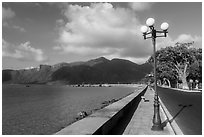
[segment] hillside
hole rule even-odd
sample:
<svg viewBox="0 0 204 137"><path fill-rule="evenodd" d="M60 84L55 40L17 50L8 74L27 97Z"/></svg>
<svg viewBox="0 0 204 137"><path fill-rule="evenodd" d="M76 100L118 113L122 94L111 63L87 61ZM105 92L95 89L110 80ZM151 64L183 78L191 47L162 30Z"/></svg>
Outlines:
<svg viewBox="0 0 204 137"><path fill-rule="evenodd" d="M103 57L98 58L90 60L86 62L63 63L56 64L52 66L48 65L40 65L38 68L17 70L3 70L2 75L2 79L3 83L13 83L26 84L30 83L37 84L42 84L55 82L59 82L69 84L77 84L88 83L92 84L101 83L131 83L136 82L142 79L146 74L150 72L152 68L150 64L145 64L139 65L127 60L119 59L115 59L109 60Z"/></svg>

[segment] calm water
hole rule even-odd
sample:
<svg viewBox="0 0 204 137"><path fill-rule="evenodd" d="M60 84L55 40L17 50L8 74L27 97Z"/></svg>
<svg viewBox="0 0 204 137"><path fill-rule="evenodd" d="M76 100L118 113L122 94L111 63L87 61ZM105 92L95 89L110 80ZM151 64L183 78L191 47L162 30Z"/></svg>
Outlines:
<svg viewBox="0 0 204 137"><path fill-rule="evenodd" d="M25 85L3 85L2 96L2 134L52 134L60 130L61 128L65 127L75 120L78 112L83 111L90 112L95 109L99 109L104 101L107 101L113 99L118 99L127 95L133 92L135 88L131 87L120 86L114 87L86 87L82 88L78 87L60 86L40 85L32 85L29 87L25 87Z"/></svg>

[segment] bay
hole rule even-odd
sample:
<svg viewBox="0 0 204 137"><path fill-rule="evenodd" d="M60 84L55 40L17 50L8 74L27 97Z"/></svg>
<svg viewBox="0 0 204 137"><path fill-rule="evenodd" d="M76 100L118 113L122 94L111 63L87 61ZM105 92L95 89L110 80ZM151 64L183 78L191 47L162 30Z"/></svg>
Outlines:
<svg viewBox="0 0 204 137"><path fill-rule="evenodd" d="M28 135L41 135L45 134L47 135L52 134L67 126L76 120L78 112L82 111L86 111L87 113L91 113L95 110L100 109L103 105L103 101L108 101L114 99L118 99L126 96L134 91L134 87L130 86L123 86L101 87L74 87L63 85L59 86L53 85L30 85L30 87L26 87L25 85L2 85L2 134L19 135L27 134Z"/></svg>

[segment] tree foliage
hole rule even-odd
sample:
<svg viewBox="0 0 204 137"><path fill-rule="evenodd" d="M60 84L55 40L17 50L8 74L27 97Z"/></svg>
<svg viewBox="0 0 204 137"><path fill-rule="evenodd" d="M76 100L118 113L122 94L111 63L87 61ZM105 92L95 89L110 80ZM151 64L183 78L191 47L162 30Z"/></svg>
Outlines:
<svg viewBox="0 0 204 137"><path fill-rule="evenodd" d="M166 47L161 49L156 52L157 67L156 72L157 70L157 79L163 81L164 77L170 80L171 84L175 86L176 83L181 82L182 82L184 88L187 88L187 82L189 79L198 80L201 82L202 78L202 49L198 49L190 47L192 46L194 42L188 43L180 43L176 42L175 46ZM147 62L153 63L154 59L152 55Z"/></svg>

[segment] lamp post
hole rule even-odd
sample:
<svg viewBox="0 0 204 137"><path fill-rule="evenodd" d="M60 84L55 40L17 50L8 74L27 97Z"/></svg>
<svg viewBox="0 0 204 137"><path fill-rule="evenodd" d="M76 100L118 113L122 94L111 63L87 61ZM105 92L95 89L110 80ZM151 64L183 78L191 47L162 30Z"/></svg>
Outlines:
<svg viewBox="0 0 204 137"><path fill-rule="evenodd" d="M156 31L154 27L155 20L152 18L148 18L146 21L146 25L148 26L143 26L141 27L141 31L143 34L145 40L149 38L153 39L152 40L153 46L153 50L154 66L154 88L155 92L154 99L154 112L153 121L153 125L151 129L154 130L159 131L163 130L163 127L162 127L160 115L159 108L160 105L158 96L157 87L156 70L156 54L155 56L156 50L156 38L159 37L166 37L168 32L167 31L168 27L169 27L168 23L165 22L161 24L161 29L163 30ZM156 35L159 34L161 35Z"/></svg>

